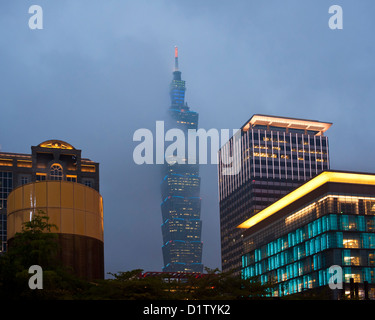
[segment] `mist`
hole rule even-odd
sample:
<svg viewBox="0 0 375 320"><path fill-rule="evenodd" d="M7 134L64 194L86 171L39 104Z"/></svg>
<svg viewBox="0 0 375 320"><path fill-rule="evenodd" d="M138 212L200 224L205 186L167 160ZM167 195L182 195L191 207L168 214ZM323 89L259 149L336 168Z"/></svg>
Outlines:
<svg viewBox="0 0 375 320"><path fill-rule="evenodd" d="M63 139L82 151L82 156L100 162L100 191L104 200L105 272L116 272L140 268L146 271L160 271L163 266L160 199L160 167L156 165L136 165L133 159L133 151L137 143L133 141L133 134L139 127L154 131L156 121L163 120L170 105L169 86L172 79L174 46L179 46L179 66L187 86L186 99L191 110L199 112L199 128L238 129L254 114L267 114L332 122L334 126L326 133L330 142L331 169L374 172L375 149L371 145L375 138L372 122L374 115L374 57L375 3L365 0L359 4L352 1L279 1L217 0L196 1L168 0L147 1L93 0L35 1L43 10L43 30L30 30L28 23L30 2L22 0L17 1L3 0L0 6L0 30L2 42L0 47L1 87L0 145L3 152L30 153L30 147L49 139ZM203 264L211 268L221 268L217 169L214 164L200 166L201 175ZM341 5L344 13L344 30L330 30L328 7L333 4Z"/></svg>

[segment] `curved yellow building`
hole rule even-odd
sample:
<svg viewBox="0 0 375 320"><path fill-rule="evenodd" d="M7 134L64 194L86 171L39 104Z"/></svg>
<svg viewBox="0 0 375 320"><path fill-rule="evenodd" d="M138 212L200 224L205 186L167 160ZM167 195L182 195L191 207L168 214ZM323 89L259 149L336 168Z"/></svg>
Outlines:
<svg viewBox="0 0 375 320"><path fill-rule="evenodd" d="M51 181L47 180L25 184L14 189L8 196L7 221L7 236L8 242L14 237L17 232L21 232L23 223L29 221L38 210L44 211L49 217L49 222L56 225L59 238L60 252L60 259L64 265L72 268L75 274L85 279L99 279L104 278L104 251L103 228L103 203L102 196L94 189L79 183L66 181Z"/></svg>

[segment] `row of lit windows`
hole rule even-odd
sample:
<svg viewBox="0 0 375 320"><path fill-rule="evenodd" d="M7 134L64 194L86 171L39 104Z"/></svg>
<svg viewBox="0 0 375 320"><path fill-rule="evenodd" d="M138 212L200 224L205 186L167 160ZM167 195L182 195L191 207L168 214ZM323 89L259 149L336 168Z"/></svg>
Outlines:
<svg viewBox="0 0 375 320"><path fill-rule="evenodd" d="M183 80L172 80L171 87L179 88L180 87L184 87L185 85L185 81Z"/></svg>
<svg viewBox="0 0 375 320"><path fill-rule="evenodd" d="M188 241L174 240L170 241L163 246L163 251L164 261L167 261L171 263L200 263L202 254L202 243L199 241Z"/></svg>
<svg viewBox="0 0 375 320"><path fill-rule="evenodd" d="M196 219L192 220L186 219L187 220L179 219L173 219L169 220L169 219L162 224L164 225L168 225L168 227L173 228L171 227L178 228L189 228L193 226L194 226L194 228L198 227L201 223L201 221Z"/></svg>
<svg viewBox="0 0 375 320"><path fill-rule="evenodd" d="M281 173L283 175L285 174L285 170L287 170L288 175L292 173L292 169L294 174L298 174L298 171L304 171L312 170L315 172L318 168L322 167L327 167L328 163L326 161L324 162L316 163L315 165L311 162L295 162L273 163L275 164L269 163L264 163L260 164L256 159L254 167L252 168L253 174L260 172L267 173L265 172L272 173L273 169L277 174Z"/></svg>
<svg viewBox="0 0 375 320"><path fill-rule="evenodd" d="M347 249L343 250L343 256L342 261L343 265L348 266L357 266L364 265L375 266L375 251L373 252L368 253L368 255L364 254L363 251L359 250L358 250Z"/></svg>
<svg viewBox="0 0 375 320"><path fill-rule="evenodd" d="M242 275L245 279L258 276L263 284L269 281L276 283L272 295L278 295L279 284L286 286L293 281L297 280L305 283L300 289L314 288L320 286L327 285L327 283L322 277L327 270L323 262L326 260L322 253L318 253L310 257L288 264L283 264L282 261L277 261L276 257L254 264L242 269ZM374 271L375 259L375 251L367 252L365 257L362 252L362 262L357 254L350 255L349 250L342 250L342 264L344 271L344 280L349 283L349 278L354 278L355 282L360 282L367 281L370 283L375 283ZM318 276L319 282L313 282L308 285L301 279L307 279ZM359 268L354 272L345 266L359 267L361 263L363 268ZM300 292L301 290L286 292L285 294Z"/></svg>
<svg viewBox="0 0 375 320"><path fill-rule="evenodd" d="M293 152L306 153L322 155L326 155L327 153L320 150L310 150L310 151L306 149L298 149L298 150L295 148L286 148L287 152ZM270 149L278 151L284 151L284 147L280 147L272 146L273 147L255 145L253 148L255 149L259 149L270 150ZM250 152L250 149L246 149L245 152Z"/></svg>
<svg viewBox="0 0 375 320"><path fill-rule="evenodd" d="M361 216L353 217L349 217L345 215L332 215L324 216L290 233L286 236L281 237L253 251L253 255L249 254L244 256L244 266L249 263L256 262L273 255L300 244L305 244L307 254L317 253L313 250L309 253L306 240L313 239L316 244L321 240L325 243L326 248L334 247L343 248L366 248L371 249L375 248L375 235L374 231L375 217L365 217ZM332 235L327 236L325 232L334 230L345 231L361 231L351 237L343 237L342 231L334 233L336 238L330 238ZM349 218L357 221L350 227L346 226ZM322 239L316 237L321 234L326 235Z"/></svg>
<svg viewBox="0 0 375 320"><path fill-rule="evenodd" d="M280 132L278 137L275 132L259 132L255 129L253 132L249 131L247 132L251 138L253 133L253 141L259 141L259 139L263 141L269 141L275 143L292 143L293 145L297 144L304 145L308 145L310 139L310 145L314 145L318 146L322 145L323 147L327 146L326 136L310 136L309 140L307 136L304 137L292 135L291 138L289 133ZM284 134L285 133L285 137Z"/></svg>
<svg viewBox="0 0 375 320"><path fill-rule="evenodd" d="M293 294L297 293L302 292L307 289L311 289L327 285L331 275L328 268L327 268L312 273L287 280L281 282L274 287L270 292L270 296L277 297ZM375 283L375 268L361 268L343 267L343 282L349 283L351 278L357 283L366 281L369 283ZM260 277L262 283L266 283L269 280L271 280L266 274ZM250 274L247 272L243 272L243 277L250 277ZM370 293L370 298L374 298L375 296L373 289ZM286 278L282 272L280 270L280 278Z"/></svg>
<svg viewBox="0 0 375 320"><path fill-rule="evenodd" d="M278 155L276 154L264 153L253 152L255 153L251 153L246 157L244 158L244 162L245 161L251 158L252 156L257 157L266 158L270 158L277 159L278 157ZM307 162L308 160L320 162L327 162L327 159L316 158L314 157L310 159L306 158L306 159L302 157L298 156L293 156L294 161L295 160L304 161L306 160ZM282 159L290 159L290 156L288 155L281 154L280 157Z"/></svg>
<svg viewBox="0 0 375 320"><path fill-rule="evenodd" d="M319 270L325 267L322 263L322 251L331 248L339 248L343 249L341 264L345 266L365 266L365 270L370 270L366 266L374 266L375 262L375 219L374 215L375 199L371 198L350 196L346 197L342 196L329 195L290 215L285 220L285 230L293 226L294 230L286 235L275 240L242 256L242 273L243 277L259 276L265 281L271 277L287 286L298 280L300 288L309 288L314 287L311 282L303 280L313 275L307 273L315 272L319 279L319 284L324 283L324 270ZM371 283L375 283L372 269L372 276L364 276L363 272L355 273L349 272L345 277L354 277L358 279L365 279ZM300 224L308 217L312 218L330 212L341 212L337 214L331 214L325 215L303 226ZM277 224L261 232L263 239L278 229ZM257 238L247 239L248 247L252 247L261 239ZM274 295L280 294L279 289L275 288ZM295 290L287 290L288 293L300 292ZM333 230L342 232L328 232ZM296 229L297 224L301 227Z"/></svg>
<svg viewBox="0 0 375 320"><path fill-rule="evenodd" d="M358 240L349 235L344 236L339 233L337 234L323 234L302 244L294 246L293 248L287 249L271 256L265 259L261 259L261 251L256 251L252 254L244 255L242 258L242 263L245 268L249 267L254 270L256 276L297 262L302 266L303 266L302 260L310 256L317 263L307 264L307 268L305 268L305 272L319 269L323 266L320 263L320 253L325 250L331 248L359 249L375 249L375 237L368 234L363 234ZM370 265L375 266L374 255L375 251L370 251L365 258L362 258L363 265ZM347 266L348 256L344 256L342 263ZM359 257L352 256L358 259L359 264ZM345 250L343 251L347 252L350 250Z"/></svg>
<svg viewBox="0 0 375 320"><path fill-rule="evenodd" d="M0 208L6 208L6 202L8 195L13 189L13 172L0 172ZM49 180L64 180L63 167L59 164L53 164L50 169L49 176ZM19 178L19 184L23 185L31 182L31 176L25 175L21 175ZM47 173L36 173L36 181L47 181ZM66 181L77 182L77 175L66 175L65 178ZM93 187L93 183L92 179L82 179L82 183L87 186Z"/></svg>
<svg viewBox="0 0 375 320"><path fill-rule="evenodd" d="M288 256L290 261L298 260L302 256L306 256L317 253L323 248L323 250L334 247L341 248L356 248L375 249L375 232L374 234L375 217L365 217L363 216L351 217L344 215L336 215L332 214L320 218L290 233L286 236L281 237L243 256L243 267L284 251L294 247L293 256L289 251ZM332 230L347 231L357 231L361 232L353 235L349 234L344 237L342 232L337 232L332 234L327 232ZM349 219L354 223L350 226L347 225Z"/></svg>
<svg viewBox="0 0 375 320"><path fill-rule="evenodd" d="M195 187L199 185L200 181L199 179L194 179L191 178L187 179L168 179L168 185L171 185L184 186L191 187L189 186Z"/></svg>
<svg viewBox="0 0 375 320"><path fill-rule="evenodd" d="M263 238L272 235L277 238L294 230L298 230L301 226L305 225L309 222L316 220L316 221L312 223L319 224L321 220L315 218L320 216L324 219L331 219L326 215L333 213L339 213L344 216L340 218L342 230L355 230L354 228L362 228L357 230L363 230L363 226L364 222L366 225L367 231L372 232L373 228L372 223L373 225L372 219L367 218L364 220L360 217L356 218L347 216L344 215L360 215L371 216L375 215L375 198L350 196L344 196L334 195L330 195L324 196L299 210L292 212L283 220L263 230L261 234L254 235L251 239L245 240L246 251L251 251L255 244L261 242ZM331 229L335 231L339 229Z"/></svg>

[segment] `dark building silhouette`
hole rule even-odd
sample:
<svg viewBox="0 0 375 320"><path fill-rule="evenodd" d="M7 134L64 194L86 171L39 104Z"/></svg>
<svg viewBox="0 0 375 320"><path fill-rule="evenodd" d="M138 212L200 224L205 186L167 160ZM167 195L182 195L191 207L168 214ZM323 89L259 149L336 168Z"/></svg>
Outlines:
<svg viewBox="0 0 375 320"><path fill-rule="evenodd" d="M164 263L163 272L203 272L202 257L202 247L201 234L202 222L200 218L201 205L199 168L199 164L188 164L186 158L188 153L184 152L186 157L182 159L175 155L171 157L166 157L166 163L163 167L162 172L161 190L162 198L161 208L162 214L162 226L163 244L162 248ZM172 128L181 129L187 138L187 129L197 129L198 121L198 113L191 111L185 102L185 82L181 78L181 73L178 69L178 55L177 48L175 48L175 69L173 73L173 79L170 88L171 105L168 111L167 127Z"/></svg>

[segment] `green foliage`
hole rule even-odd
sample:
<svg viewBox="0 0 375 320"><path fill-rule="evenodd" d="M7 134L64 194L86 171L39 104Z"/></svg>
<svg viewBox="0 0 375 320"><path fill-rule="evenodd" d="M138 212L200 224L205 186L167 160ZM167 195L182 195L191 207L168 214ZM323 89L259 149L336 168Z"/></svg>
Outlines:
<svg viewBox="0 0 375 320"><path fill-rule="evenodd" d="M70 299L79 292L86 288L88 285L85 281L78 279L68 272L60 265L57 257L59 248L57 240L58 238L57 234L52 231L58 228L49 222L49 217L42 211L38 211L31 220L23 224L22 232L17 233L10 243L7 252L0 257L0 298L7 299ZM27 284L31 276L28 271L32 265L38 265L42 267L43 271L43 290L31 290Z"/></svg>
<svg viewBox="0 0 375 320"><path fill-rule="evenodd" d="M232 271L228 272L222 272L218 269L213 269L205 268L206 272L203 277L190 277L188 281L185 285L185 289L187 289L187 298L192 299L202 299L207 300L211 299L220 300L220 299L231 300L235 299L238 300L259 298L263 298L267 297L268 290L272 287L272 284L261 285L257 278L247 279L246 280L242 279L240 275L236 274Z"/></svg>
<svg viewBox="0 0 375 320"><path fill-rule="evenodd" d="M273 284L262 285L255 279L243 280L240 276L235 275L231 272L223 273L216 269L209 269L207 267L203 276L193 275L179 281L162 275L146 277L140 277L142 270L140 269L112 274L113 278L97 282L86 291L83 296L87 299L137 300L198 300L223 299L227 300L242 299L254 299L265 298L269 289Z"/></svg>
<svg viewBox="0 0 375 320"><path fill-rule="evenodd" d="M58 235L52 232L58 227L49 223L49 217L40 210L30 221L24 223L22 232L16 234L10 244L7 252L0 257L0 298L7 299L65 299L118 300L172 300L245 299L263 298L267 296L267 291L272 284L261 285L256 278L244 280L238 275L231 273L223 273L216 269L205 269L203 276L194 275L179 280L163 275L143 277L141 269L115 273L110 273L111 279L101 280L90 282L78 278L61 266L58 259ZM27 284L32 275L27 272L32 265L40 265L43 270L43 289L31 290Z"/></svg>
<svg viewBox="0 0 375 320"><path fill-rule="evenodd" d="M172 294L169 290L169 285L164 281L162 277L139 277L143 270L141 269L135 269L135 270L124 272L120 272L116 274L110 273L113 277L113 279L108 279L100 281L96 281L89 290L85 292L85 298L87 299L133 300L158 300L173 299Z"/></svg>
<svg viewBox="0 0 375 320"><path fill-rule="evenodd" d="M31 220L23 224L22 231L17 233L9 245L8 254L18 268L22 268L23 269L28 268L32 265L40 265L44 270L56 266L58 249L57 234L52 232L53 229L57 229L56 225L48 223L49 218L43 211L39 210L38 213L33 216Z"/></svg>

